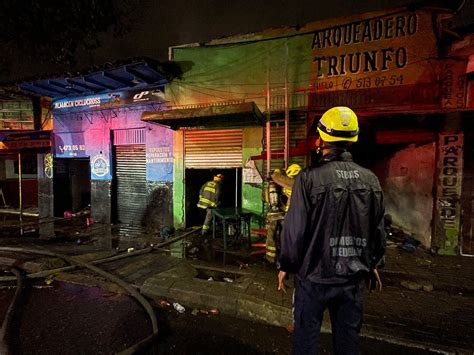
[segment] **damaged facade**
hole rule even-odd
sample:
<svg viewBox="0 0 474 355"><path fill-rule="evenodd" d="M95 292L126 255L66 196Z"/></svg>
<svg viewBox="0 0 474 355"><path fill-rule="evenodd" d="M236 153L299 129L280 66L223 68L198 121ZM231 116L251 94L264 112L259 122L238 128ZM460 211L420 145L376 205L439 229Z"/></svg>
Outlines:
<svg viewBox="0 0 474 355"><path fill-rule="evenodd" d="M471 204L472 194L461 197L461 189L471 167L464 164L464 133L468 128L470 109L468 90L468 55L451 53L449 49L453 39L443 31L443 22L450 16L427 9L416 10L396 9L390 12L374 13L312 23L300 28L285 28L215 40L205 44L184 45L170 48L170 59L181 65L184 76L167 85L166 92L173 117L150 113L143 114L143 121L165 124L176 130L174 148L174 221L177 226L188 224L196 198L188 188L194 179L200 169L208 169L208 177L215 171L229 167L236 169L235 192L241 206L261 216L263 212L261 198L262 184L246 180L242 172L251 160L264 176L272 169L297 162L306 167L311 163L311 147L315 138L315 124L323 111L333 106L344 105L353 108L359 114L362 134L354 149L355 160L377 172L386 193L386 209L393 222L425 246L443 254L473 253L472 243L465 243L464 251L460 248L463 238L472 238L470 227L470 210L461 210L461 205ZM259 126L257 122L238 120L239 112L228 112L225 117L217 112L209 113L212 107L228 106L236 103L253 103L263 114L265 123ZM208 152L208 160L199 164L195 163L194 149ZM211 143L212 147L197 141L196 136ZM267 153L268 137L265 131L269 131L271 152ZM241 137L231 144L230 133ZM191 117L182 109L195 109ZM285 116L289 119L286 139ZM221 149L219 157L215 158L216 149ZM235 153L243 159L235 160Z"/></svg>
<svg viewBox="0 0 474 355"><path fill-rule="evenodd" d="M93 220L102 223L119 222L141 227L145 226L152 231L171 224L173 160L172 151L172 131L164 127L145 123L139 119L143 111L164 109L163 85L167 81L165 74L142 61L76 77L57 78L43 82L39 81L22 84L23 88L51 97L51 114L54 120L51 152L40 157L38 171L40 203L39 209L40 217L61 217L68 213L74 213L90 207Z"/></svg>
<svg viewBox="0 0 474 355"><path fill-rule="evenodd" d="M6 213L18 214L21 212L34 217L38 214L38 191L37 154L50 151L50 136L51 122L44 118L44 101L18 92L10 87L0 88L0 208Z"/></svg>

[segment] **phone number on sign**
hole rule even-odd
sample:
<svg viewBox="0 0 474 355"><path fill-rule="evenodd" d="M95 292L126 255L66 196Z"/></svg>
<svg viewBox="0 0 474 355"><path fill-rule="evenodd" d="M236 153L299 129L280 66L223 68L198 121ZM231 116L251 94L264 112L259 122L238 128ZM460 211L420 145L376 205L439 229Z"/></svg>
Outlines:
<svg viewBox="0 0 474 355"><path fill-rule="evenodd" d="M402 85L404 81L403 75L392 75L390 76L386 76L368 77L356 79L354 80L350 78L345 78L342 83L343 89L350 89L357 88L355 89L365 88L382 87L386 87L398 85Z"/></svg>

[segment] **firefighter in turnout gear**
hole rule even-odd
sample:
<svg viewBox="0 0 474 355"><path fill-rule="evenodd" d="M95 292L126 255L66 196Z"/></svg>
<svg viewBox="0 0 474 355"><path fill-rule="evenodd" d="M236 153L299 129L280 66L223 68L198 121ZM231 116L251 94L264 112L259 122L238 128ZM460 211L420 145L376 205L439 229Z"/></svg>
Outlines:
<svg viewBox="0 0 474 355"><path fill-rule="evenodd" d="M267 234L266 237L266 252L265 256L267 261L271 263L275 263L279 248L279 233L281 229L281 225L284 219L286 211L288 211L294 179L302 169L298 164L291 164L286 170L284 175L279 169L275 170L271 176L272 180L269 184L268 189L270 209L267 214L266 225ZM279 189L276 185L280 187L283 193L287 198L285 205L281 208L279 208Z"/></svg>
<svg viewBox="0 0 474 355"><path fill-rule="evenodd" d="M199 200L196 207L206 210L206 214L202 228L202 234L203 236L207 234L210 228L210 224L212 219L212 209L217 207L220 202L221 184L224 178L223 174L218 174L214 176L213 181L208 181L201 187L199 195Z"/></svg>
<svg viewBox="0 0 474 355"><path fill-rule="evenodd" d="M334 107L323 114L316 127L320 136L316 143L319 158L316 166L302 171L295 180L292 192L291 203L282 231L279 260L278 289L284 291L284 280L287 272L295 273L294 314L294 354L313 354L317 352L320 329L325 309L329 309L332 326L334 350L335 354L359 354L359 334L362 323L362 287L364 279L372 277L380 291L381 283L376 268L382 264L385 249L384 212L383 194L380 184L375 174L353 162L351 154L346 150L358 139L359 129L356 115L349 107Z"/></svg>

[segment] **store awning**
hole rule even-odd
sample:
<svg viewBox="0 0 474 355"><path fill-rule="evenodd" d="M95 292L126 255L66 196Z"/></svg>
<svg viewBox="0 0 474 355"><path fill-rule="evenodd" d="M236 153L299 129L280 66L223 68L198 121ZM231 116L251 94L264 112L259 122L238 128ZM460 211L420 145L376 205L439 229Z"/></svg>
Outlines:
<svg viewBox="0 0 474 355"><path fill-rule="evenodd" d="M7 152L13 150L23 149L46 148L51 146L51 131L0 131L0 152Z"/></svg>
<svg viewBox="0 0 474 355"><path fill-rule="evenodd" d="M204 128L216 127L220 128L241 126L258 125L263 125L262 113L254 102L225 102L221 103L208 105L198 105L191 107L187 106L154 112L144 112L142 115L142 121L158 123L169 127L175 130L181 128L185 128L206 127Z"/></svg>

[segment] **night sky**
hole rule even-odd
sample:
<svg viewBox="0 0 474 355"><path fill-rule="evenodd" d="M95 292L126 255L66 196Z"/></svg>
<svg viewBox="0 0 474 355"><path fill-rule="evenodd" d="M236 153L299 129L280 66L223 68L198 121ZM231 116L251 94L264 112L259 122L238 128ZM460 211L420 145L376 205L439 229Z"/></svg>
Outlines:
<svg viewBox="0 0 474 355"><path fill-rule="evenodd" d="M197 42L205 42L213 39L236 34L259 31L266 28L302 24L313 21L400 6L421 1L405 0L367 0L363 1L337 0L243 0L140 0L138 8L130 14L131 31L121 38L115 38L109 34L101 34L102 46L93 51L77 53L78 63L75 68L38 64L23 61L21 53L16 55L13 69L9 79L16 80L43 74L82 69L112 61L144 56L166 61L169 46Z"/></svg>

